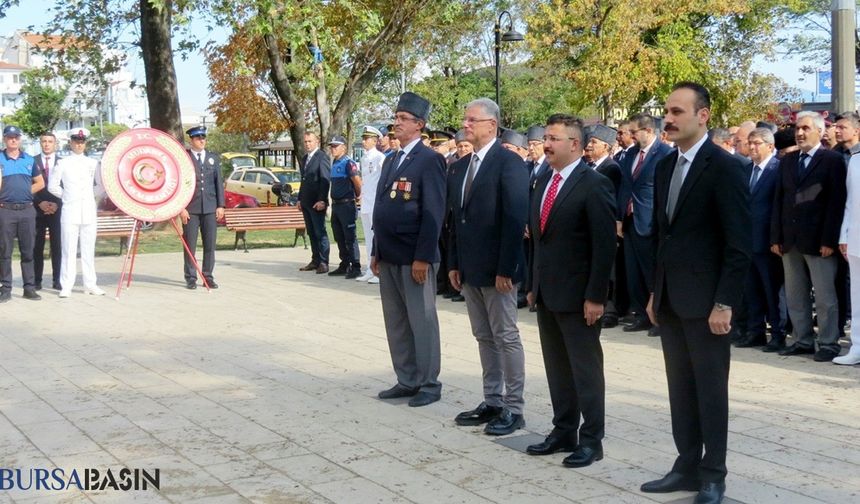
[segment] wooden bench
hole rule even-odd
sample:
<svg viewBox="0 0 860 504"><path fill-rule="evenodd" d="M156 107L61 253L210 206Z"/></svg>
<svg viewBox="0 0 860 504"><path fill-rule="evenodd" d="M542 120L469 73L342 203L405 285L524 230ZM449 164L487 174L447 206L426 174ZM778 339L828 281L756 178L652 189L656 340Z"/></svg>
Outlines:
<svg viewBox="0 0 860 504"><path fill-rule="evenodd" d="M253 208L241 207L225 209L225 220L227 229L236 232L236 236L234 244L234 250L238 250L238 241L242 239L244 252L248 253L245 237L246 231L261 230L295 230L294 248L300 235L303 240L304 248L307 249L304 219L300 209L295 206L279 206L277 207L261 207Z"/></svg>
<svg viewBox="0 0 860 504"><path fill-rule="evenodd" d="M120 237L120 255L122 255L124 249L128 244L128 240L135 225L136 220L121 211L99 211L97 214L97 238L101 238Z"/></svg>

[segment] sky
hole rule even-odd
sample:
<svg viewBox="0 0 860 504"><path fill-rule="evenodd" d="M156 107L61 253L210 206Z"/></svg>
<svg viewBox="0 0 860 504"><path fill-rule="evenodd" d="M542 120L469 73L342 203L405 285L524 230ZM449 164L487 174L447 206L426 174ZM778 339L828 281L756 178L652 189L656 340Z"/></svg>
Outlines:
<svg viewBox="0 0 860 504"><path fill-rule="evenodd" d="M199 53L184 60L177 55L175 61L179 99L183 115L205 115L209 102L209 81L205 61ZM20 5L11 8L4 18L0 18L0 35L9 35L17 29L23 29L32 24L36 30L53 16L52 9L57 0L21 0ZM760 70L783 78L788 84L807 91L803 94L805 101L813 98L810 94L815 87L815 77L801 74L800 67L805 63L797 59L784 58L775 62L761 58L756 63ZM213 38L219 42L226 40L227 36L226 31L207 33L201 22L195 23L192 18L192 30L200 38L201 46ZM128 69L138 82L145 83L143 64L135 53L129 57ZM41 22L38 13L48 13Z"/></svg>

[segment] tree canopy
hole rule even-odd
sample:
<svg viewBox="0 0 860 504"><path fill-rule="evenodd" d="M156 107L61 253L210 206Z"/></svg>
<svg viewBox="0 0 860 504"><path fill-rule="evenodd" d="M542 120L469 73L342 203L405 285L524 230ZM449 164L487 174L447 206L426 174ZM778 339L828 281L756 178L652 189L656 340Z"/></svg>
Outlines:
<svg viewBox="0 0 860 504"><path fill-rule="evenodd" d="M51 84L52 75L44 69L31 69L22 73L23 81L20 92L23 97L23 105L13 114L3 118L4 122L17 125L26 135L35 138L47 131L53 130L58 121L67 115L67 111L62 108L67 94L67 89L63 87L59 88Z"/></svg>

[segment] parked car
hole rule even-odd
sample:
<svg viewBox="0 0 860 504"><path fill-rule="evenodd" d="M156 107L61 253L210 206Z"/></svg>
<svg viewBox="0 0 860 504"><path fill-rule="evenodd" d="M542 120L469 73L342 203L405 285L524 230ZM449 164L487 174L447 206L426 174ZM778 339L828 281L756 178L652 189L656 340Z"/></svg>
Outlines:
<svg viewBox="0 0 860 504"><path fill-rule="evenodd" d="M279 183L279 189L285 187L287 195L298 191L301 181L298 171L277 167L273 168L248 168L235 171L227 178L224 189L235 193L248 195L257 199L261 206L275 206L283 204L283 200L279 202L279 195L273 191L273 186Z"/></svg>
<svg viewBox="0 0 860 504"><path fill-rule="evenodd" d="M260 205L256 198L243 194L236 193L231 191L225 190L225 208L229 209L232 208L255 208L260 206ZM225 219L217 220L218 225L225 225Z"/></svg>
<svg viewBox="0 0 860 504"><path fill-rule="evenodd" d="M227 152L221 154L221 161L222 173L225 178L229 177L234 171L241 169L252 168L257 166L257 159L255 155L248 153Z"/></svg>

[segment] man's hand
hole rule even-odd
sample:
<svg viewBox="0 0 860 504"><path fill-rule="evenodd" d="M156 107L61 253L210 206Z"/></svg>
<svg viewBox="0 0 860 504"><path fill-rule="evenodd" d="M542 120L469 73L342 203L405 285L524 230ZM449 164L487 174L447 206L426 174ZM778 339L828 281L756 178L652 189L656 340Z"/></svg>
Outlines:
<svg viewBox="0 0 860 504"><path fill-rule="evenodd" d="M604 310L603 304L597 303L592 302L588 300L585 300L584 305L584 317L588 326L592 325L596 322L602 317Z"/></svg>
<svg viewBox="0 0 860 504"><path fill-rule="evenodd" d="M46 215L50 215L54 213L56 211L55 210L51 208L52 203L47 201L43 201L38 204L39 209Z"/></svg>
<svg viewBox="0 0 860 504"><path fill-rule="evenodd" d="M770 249L772 253L773 253L781 257L783 256L783 252L782 245L778 244L773 244Z"/></svg>
<svg viewBox="0 0 860 504"><path fill-rule="evenodd" d="M617 236L623 238L622 221L616 221L616 232Z"/></svg>
<svg viewBox="0 0 860 504"><path fill-rule="evenodd" d="M527 297L527 302L529 307L532 308L534 307L536 302L536 298L533 292L529 291L531 292L527 292L526 299Z"/></svg>
<svg viewBox="0 0 860 504"><path fill-rule="evenodd" d="M834 252L834 249L826 246L821 246L820 249L820 253L822 257L827 257L831 256Z"/></svg>
<svg viewBox="0 0 860 504"><path fill-rule="evenodd" d="M371 272L372 271L374 275L378 276L379 274L379 264L376 257L372 255L370 263Z"/></svg>
<svg viewBox="0 0 860 504"><path fill-rule="evenodd" d="M840 252L847 261L847 256L847 252L848 248L847 243L841 243L840 245L839 243L839 248Z"/></svg>
<svg viewBox="0 0 860 504"><path fill-rule="evenodd" d="M497 275L495 281L495 286L497 291L503 294L512 292L513 288L513 284L511 278Z"/></svg>
<svg viewBox="0 0 860 504"><path fill-rule="evenodd" d="M220 208L216 208L216 220L222 220L224 217L225 212L224 208L218 207Z"/></svg>
<svg viewBox="0 0 860 504"><path fill-rule="evenodd" d="M724 335L728 334L731 328L732 309L720 310L713 308L708 320L709 326L712 333L716 335Z"/></svg>
<svg viewBox="0 0 860 504"><path fill-rule="evenodd" d="M326 203L323 201L318 201L313 205L313 209L319 212L324 211L326 208Z"/></svg>
<svg viewBox="0 0 860 504"><path fill-rule="evenodd" d="M646 308L646 312L649 319L652 325L657 326L656 314L655 314L653 306L654 297L652 292L649 297Z"/></svg>
<svg viewBox="0 0 860 504"><path fill-rule="evenodd" d="M530 227L526 226L524 232L524 239L530 239L530 233L529 228Z"/></svg>
<svg viewBox="0 0 860 504"><path fill-rule="evenodd" d="M190 216L187 210L183 209L180 213L180 218L183 225L187 224L190 218Z"/></svg>
<svg viewBox="0 0 860 504"><path fill-rule="evenodd" d="M429 269L430 263L422 261L416 260L412 262L411 274L414 281L419 284L424 284L427 278L427 273Z"/></svg>
<svg viewBox="0 0 860 504"><path fill-rule="evenodd" d="M449 280L453 288L459 292L462 288L460 275L458 270L450 270L448 274Z"/></svg>

